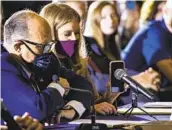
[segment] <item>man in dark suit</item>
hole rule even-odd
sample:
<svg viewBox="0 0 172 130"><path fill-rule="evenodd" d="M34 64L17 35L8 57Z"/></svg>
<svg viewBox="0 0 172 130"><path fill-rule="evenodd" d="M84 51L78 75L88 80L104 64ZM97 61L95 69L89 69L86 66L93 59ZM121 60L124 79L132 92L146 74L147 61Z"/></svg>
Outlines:
<svg viewBox="0 0 172 130"><path fill-rule="evenodd" d="M2 87L2 97L9 111L13 115L21 115L25 112L29 112L31 116L40 120L45 119L58 109L62 107L69 110L64 110L61 112L61 116L66 118L71 119L82 116L85 110L89 108L91 104L92 98L88 93L84 93L71 91L67 92L61 85L56 82L52 82L52 79L57 80L59 76L65 78L69 81L71 87L74 87L92 91L92 88L89 82L82 77L75 74L76 73L71 72L60 66L59 61L55 58L53 54L49 53L45 53L47 48L50 48L51 44L50 43L52 39L50 26L48 24L45 19L44 19L37 14L31 11L27 10L23 10L15 13L7 20L4 26L4 45L8 52L2 54L1 59L2 64L1 69L2 77L1 75ZM68 102L64 107L64 98ZM87 98L84 97L87 96Z"/></svg>

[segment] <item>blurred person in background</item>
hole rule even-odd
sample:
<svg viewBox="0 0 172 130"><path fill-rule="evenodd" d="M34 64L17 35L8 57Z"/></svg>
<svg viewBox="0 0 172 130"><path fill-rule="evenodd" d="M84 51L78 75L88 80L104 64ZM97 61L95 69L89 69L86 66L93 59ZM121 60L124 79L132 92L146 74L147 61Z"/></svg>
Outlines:
<svg viewBox="0 0 172 130"><path fill-rule="evenodd" d="M84 33L86 19L87 17L88 4L87 1L80 1L66 0L53 0L53 3L62 3L67 5L74 9L79 15L80 17L80 23L81 33Z"/></svg>
<svg viewBox="0 0 172 130"><path fill-rule="evenodd" d="M118 30L119 36L120 38L119 43L118 43L122 50L123 49L124 49L127 44L131 38L135 33L138 30L139 26L140 10L142 6L143 1L126 1L125 3L125 7L124 11L121 12L120 20L120 24Z"/></svg>
<svg viewBox="0 0 172 130"><path fill-rule="evenodd" d="M150 21L155 20L162 20L163 18L163 13L166 1L167 0L160 1L150 0L152 1L146 0L143 4L142 9L141 7L140 18L139 22L140 26L141 26L145 24Z"/></svg>
<svg viewBox="0 0 172 130"><path fill-rule="evenodd" d="M101 2L95 2L90 5L88 12L88 17L86 25L86 31L88 27L89 28L89 32L85 32L86 40L86 45L88 53L88 55L96 65L97 67L103 75L94 73L94 69L89 66L89 71L91 75L91 77L96 87L99 92L104 92L106 83L109 81L109 62L115 60L120 60L120 56L119 49L115 41L116 36L117 32L117 28L119 20L119 17L116 8L116 6L112 3L105 1ZM108 8L103 10L103 9L106 5L110 5L106 7ZM100 79L93 79L97 77L98 78L99 77ZM91 30L91 37L89 33ZM97 76L93 75L96 74Z"/></svg>
<svg viewBox="0 0 172 130"><path fill-rule="evenodd" d="M113 2L103 1L99 2L95 2L90 5L88 12L88 18L86 24L86 28L90 28L92 36L90 36L89 32L84 33L87 37L86 38L86 46L88 51L88 55L92 64L89 62L89 70L92 80L94 83L97 89L100 93L106 90L105 89L106 84L109 80L109 65L110 61L122 60L121 59L120 55L120 51L116 43L116 40L118 36L117 30L119 23L119 17L116 6ZM160 78L158 73L151 69L147 69L149 70L142 73L137 73L139 72L133 73L131 69L127 72L131 75L136 75L132 77L134 78L145 87L150 88L156 91L158 91L159 88ZM94 62L94 67L93 65ZM133 74L130 73L132 72Z"/></svg>
<svg viewBox="0 0 172 130"><path fill-rule="evenodd" d="M84 42L83 41L82 32L80 29L81 18L78 13L67 5L58 3L52 3L47 5L41 10L40 15L46 19L49 23L52 29L52 33L54 34L53 39L57 42L53 51L60 60L62 64L62 65L71 70L73 70L84 77L86 77L91 82L87 68L87 62L86 55L86 51L84 47L83 46ZM112 105L113 101L114 102L118 95L114 95L112 98L112 94L109 98L110 98L109 100L107 96L100 96L97 91L93 86L94 91L95 108L96 112L100 114L107 115L112 114L116 112L115 106ZM60 77L60 83L64 85L65 86L69 86L68 82ZM84 2L74 2L73 5L74 7L74 3L78 3L75 5L79 6L79 4L83 5L86 3ZM105 101L109 101L111 103L109 103ZM68 2L71 3L73 2ZM82 25L81 28L83 27Z"/></svg>
<svg viewBox="0 0 172 130"><path fill-rule="evenodd" d="M154 21L149 22L147 25L139 29L138 31L132 38L123 52L124 55L123 58L126 64L127 68L135 70L139 72L146 70L149 66L153 68L162 75L162 83L161 87L167 87L172 85L172 2L171 0L167 0L164 10L163 14L163 18L162 20ZM171 96L169 99L172 100Z"/></svg>

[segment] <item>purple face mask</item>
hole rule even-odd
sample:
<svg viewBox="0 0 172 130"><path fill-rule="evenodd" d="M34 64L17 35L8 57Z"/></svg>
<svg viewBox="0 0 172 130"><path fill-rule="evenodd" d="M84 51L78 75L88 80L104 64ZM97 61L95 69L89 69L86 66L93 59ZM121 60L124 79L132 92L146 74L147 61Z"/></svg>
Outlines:
<svg viewBox="0 0 172 130"><path fill-rule="evenodd" d="M56 44L59 44L60 43L63 50L70 58L72 56L74 52L75 46L77 44L77 40L69 40L67 41L58 41L60 42ZM57 50L57 49L56 48L56 50Z"/></svg>

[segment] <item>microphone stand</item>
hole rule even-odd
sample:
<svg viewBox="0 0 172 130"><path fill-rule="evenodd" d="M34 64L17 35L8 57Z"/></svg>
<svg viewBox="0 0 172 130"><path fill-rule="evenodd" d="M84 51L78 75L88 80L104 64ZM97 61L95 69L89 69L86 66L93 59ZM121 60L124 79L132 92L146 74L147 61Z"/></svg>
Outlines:
<svg viewBox="0 0 172 130"><path fill-rule="evenodd" d="M157 121L159 120L152 115L145 111L145 110L138 106L138 99L137 101L138 94L137 94L133 92L132 93L132 105L131 103L132 106L122 115L127 115L126 119L127 118L128 119L135 107L136 108L137 108L142 111L146 114L153 118Z"/></svg>
<svg viewBox="0 0 172 130"><path fill-rule="evenodd" d="M96 114L94 104L95 106L94 97L94 96L92 92L88 90L86 90L75 88L67 88L70 92L70 90L72 91L76 91L85 93L89 93L93 98L93 103L92 101L93 105L93 111L91 115L91 124L89 123L81 123L77 128L76 126L76 130L108 130L107 125L105 124L100 123L96 123ZM49 126L52 122L54 124L58 123L56 122L56 118L58 114L57 110L55 113L56 114L53 114L51 118L53 119L51 121L50 119Z"/></svg>
<svg viewBox="0 0 172 130"><path fill-rule="evenodd" d="M75 129L77 130L108 130L107 125L102 123L96 123L96 114L94 104L95 106L94 97L94 96L92 92L88 90L84 90L75 88L69 88L69 90L82 92L87 93L89 93L93 98L93 103L92 101L93 105L93 108L92 106L93 110L93 111L91 115L91 124L89 123L82 123L79 125L80 126Z"/></svg>

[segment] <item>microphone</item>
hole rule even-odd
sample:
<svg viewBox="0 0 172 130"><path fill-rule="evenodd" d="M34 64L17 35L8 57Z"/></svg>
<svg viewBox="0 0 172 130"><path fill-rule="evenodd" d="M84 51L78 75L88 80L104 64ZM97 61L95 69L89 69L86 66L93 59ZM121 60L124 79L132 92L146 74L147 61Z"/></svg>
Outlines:
<svg viewBox="0 0 172 130"><path fill-rule="evenodd" d="M117 69L114 74L115 78L124 82L130 86L135 93L137 93L141 94L147 98L153 101L156 101L156 98L153 93L152 93L146 89L139 83L126 74L126 72L122 69Z"/></svg>
<svg viewBox="0 0 172 130"><path fill-rule="evenodd" d="M6 107L5 108L5 103L4 105L2 98L1 101L1 118L7 123L8 129L9 130L22 130L16 122L8 111Z"/></svg>

